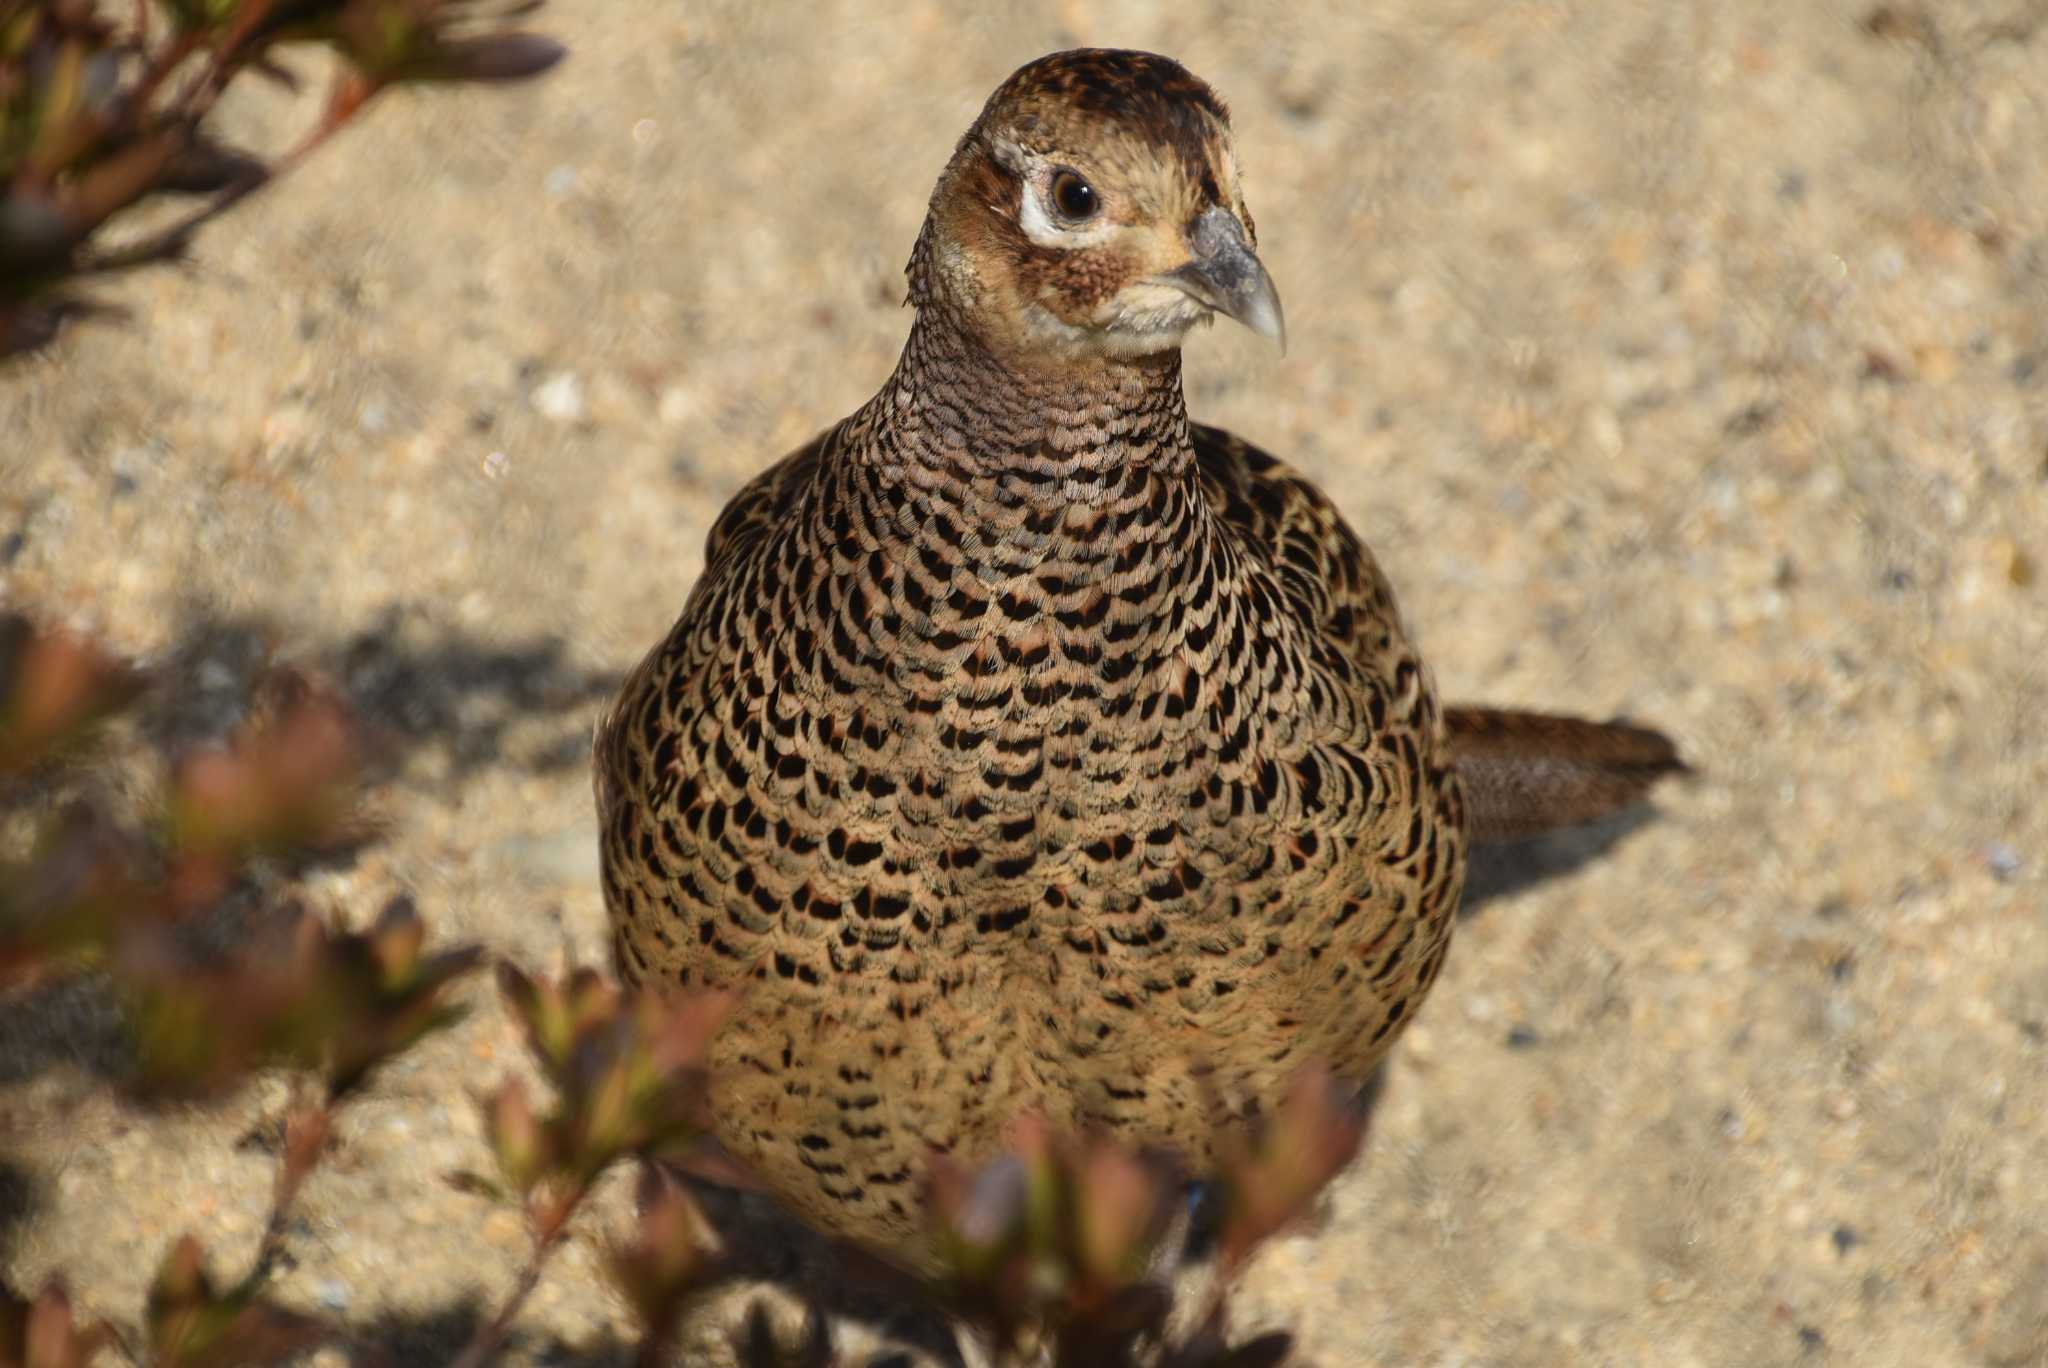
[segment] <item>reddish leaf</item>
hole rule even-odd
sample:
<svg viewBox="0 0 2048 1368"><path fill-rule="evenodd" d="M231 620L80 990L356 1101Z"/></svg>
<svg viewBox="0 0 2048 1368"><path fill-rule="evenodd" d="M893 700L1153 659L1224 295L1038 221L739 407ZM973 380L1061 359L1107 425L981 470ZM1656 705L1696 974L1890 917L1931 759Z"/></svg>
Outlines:
<svg viewBox="0 0 2048 1368"><path fill-rule="evenodd" d="M52 1279L32 1304L21 1301L0 1287L0 1364L12 1368L84 1368L114 1337L111 1328L100 1320L82 1327L76 1324L69 1294L61 1280Z"/></svg>
<svg viewBox="0 0 2048 1368"><path fill-rule="evenodd" d="M41 630L19 618L0 621L0 776L23 769L75 738L84 729L126 705L142 687L140 677L76 634L60 630Z"/></svg>
<svg viewBox="0 0 2048 1368"><path fill-rule="evenodd" d="M1267 1120L1253 1143L1238 1142L1225 1165L1227 1216L1219 1239L1225 1268L1237 1268L1256 1245L1307 1213L1323 1187L1354 1159L1366 1131L1360 1112L1326 1070L1308 1069L1297 1078L1280 1110Z"/></svg>
<svg viewBox="0 0 2048 1368"><path fill-rule="evenodd" d="M607 1269L651 1339L667 1335L686 1295L706 1281L716 1267L717 1238L689 1195L656 1165L644 1165L638 1195L639 1220L630 1240L614 1241L607 1253Z"/></svg>
<svg viewBox="0 0 2048 1368"><path fill-rule="evenodd" d="M255 1297L249 1288L217 1289L204 1270L202 1250L189 1234L172 1247L150 1288L146 1310L147 1338L156 1363L184 1368L223 1368L276 1363L321 1341L327 1329L317 1320L276 1307Z"/></svg>

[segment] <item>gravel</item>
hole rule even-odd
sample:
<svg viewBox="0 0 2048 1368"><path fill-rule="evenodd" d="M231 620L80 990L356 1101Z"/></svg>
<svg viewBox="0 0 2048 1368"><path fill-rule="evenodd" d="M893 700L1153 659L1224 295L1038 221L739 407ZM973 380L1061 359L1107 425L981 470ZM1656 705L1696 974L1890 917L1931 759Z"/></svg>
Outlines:
<svg viewBox="0 0 2048 1368"><path fill-rule="evenodd" d="M403 96L200 240L192 267L107 284L133 322L77 327L46 357L0 372L0 600L87 625L224 698L260 660L292 660L343 679L400 746L373 795L391 835L306 896L358 920L407 891L435 930L542 967L605 956L584 763L594 714L688 592L709 521L738 482L872 393L904 336L900 273L936 170L988 91L1021 60L1076 41L1144 46L1177 54L1231 101L1263 252L1288 304L1289 355L1220 328L1190 347L1192 407L1293 459L1329 489L1390 570L1447 694L1656 721L1702 770L1644 822L1495 858L1435 995L1396 1056L1370 1144L1314 1231L1275 1243L1247 1279L1238 1328L1290 1323L1321 1364L2030 1364L2048 1357L2048 919L2043 916L2048 776L2048 175L2041 158L2048 42L2012 3L1656 5L1392 0L1372 6L1000 6L972 21L937 6L559 5L541 17L574 55L537 88ZM262 1228L269 1161L234 1143L283 1105L270 1081L218 1112L146 1116L116 1105L106 1002L87 987L0 1002L0 1272L24 1288L63 1268L86 1307L134 1323L151 1269L181 1230L199 1234L223 1277L244 1267ZM481 988L472 1018L386 1074L308 1190L280 1294L412 1362L433 1361L513 1279L518 1224L443 1175L488 1166L470 1096L523 1064L517 1034ZM626 1322L584 1240L550 1270L521 1328L516 1361L613 1363ZM314 115L319 83L237 99L228 116ZM613 1190L590 1222L592 1240L624 1211Z"/></svg>

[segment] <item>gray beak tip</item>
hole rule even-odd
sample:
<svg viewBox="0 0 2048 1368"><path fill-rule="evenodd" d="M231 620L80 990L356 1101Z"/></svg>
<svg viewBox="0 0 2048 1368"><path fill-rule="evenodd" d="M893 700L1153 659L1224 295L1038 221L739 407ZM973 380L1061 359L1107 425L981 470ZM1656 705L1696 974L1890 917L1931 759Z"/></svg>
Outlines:
<svg viewBox="0 0 2048 1368"><path fill-rule="evenodd" d="M1265 290L1249 303L1243 314L1238 315L1239 321L1257 334L1275 341L1283 358L1287 350L1287 332L1284 314L1277 292L1267 278Z"/></svg>
<svg viewBox="0 0 2048 1368"><path fill-rule="evenodd" d="M1195 299L1277 343L1284 357L1287 348L1284 314L1276 287L1250 246L1236 217L1220 207L1211 207L1196 220L1188 239L1195 259L1169 277Z"/></svg>

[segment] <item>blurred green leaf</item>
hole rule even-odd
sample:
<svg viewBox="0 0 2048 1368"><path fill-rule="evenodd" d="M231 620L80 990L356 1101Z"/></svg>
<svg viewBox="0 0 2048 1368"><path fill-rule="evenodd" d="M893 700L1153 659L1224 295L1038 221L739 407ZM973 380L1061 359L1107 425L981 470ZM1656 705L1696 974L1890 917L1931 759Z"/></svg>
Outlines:
<svg viewBox="0 0 2048 1368"><path fill-rule="evenodd" d="M612 1243L607 1251L606 1268L651 1341L664 1341L671 1334L685 1298L702 1287L718 1268L717 1238L694 1201L660 1165L644 1164L637 1199L638 1221L630 1238Z"/></svg>
<svg viewBox="0 0 2048 1368"><path fill-rule="evenodd" d="M154 916L162 896L136 873L143 862L140 844L85 803L73 803L45 826L24 867L11 869L0 865L0 984L26 980L53 968L74 968L106 963L119 927L130 918Z"/></svg>
<svg viewBox="0 0 2048 1368"><path fill-rule="evenodd" d="M1143 1281L1177 1195L1171 1175L1105 1140L1077 1140L1053 1135L1037 1118L1026 1118L1015 1126L1010 1150L970 1172L942 1159L934 1162L927 1202L944 1268L946 1301L957 1313L988 1330L998 1344L1019 1353L1041 1333L1050 1332L1060 1348L1058 1362L1122 1363L1132 1341L1159 1331L1171 1299L1163 1289Z"/></svg>
<svg viewBox="0 0 2048 1368"><path fill-rule="evenodd" d="M263 1301L246 1288L219 1289L205 1271L202 1248L189 1234L172 1246L150 1287L145 1314L147 1337L154 1362L167 1368L231 1368L277 1363L318 1343L327 1333L321 1322Z"/></svg>
<svg viewBox="0 0 2048 1368"><path fill-rule="evenodd" d="M1236 1269L1259 1243L1307 1214L1321 1190L1354 1159L1364 1138L1365 1124L1355 1098L1324 1069L1305 1069L1296 1079L1279 1111L1266 1119L1253 1139L1234 1141L1224 1164L1226 1215L1218 1243L1226 1269Z"/></svg>
<svg viewBox="0 0 2048 1368"><path fill-rule="evenodd" d="M256 1068L281 1065L311 1072L321 1079L325 1097L338 1100L359 1088L376 1067L461 1018L462 1009L445 998L448 988L480 963L479 951L462 947L412 958L395 974L377 949L378 938L395 935L392 916L368 933L334 933L319 919L300 913L288 928L254 937L227 956L199 957L183 946L173 927L143 924L124 928L114 964L117 983L131 1002L141 1069L136 1088L149 1097L219 1096Z"/></svg>
<svg viewBox="0 0 2048 1368"><path fill-rule="evenodd" d="M361 757L348 712L332 696L311 692L294 702L281 716L245 728L229 745L193 753L180 768L171 803L169 841L185 859L230 863L256 853L280 849L316 849L347 837L345 821Z"/></svg>
<svg viewBox="0 0 2048 1368"><path fill-rule="evenodd" d="M729 994L671 995L650 989L628 994L591 969L574 969L560 978L530 976L510 965L499 966L499 985L510 1012L521 1022L541 1070L556 1089L556 1103L543 1115L535 1112L521 1083L511 1079L485 1102L485 1125L506 1181L526 1196L529 1215L544 1232L566 1215L598 1175L619 1159L635 1154L656 1155L685 1148L704 1134L710 1122L706 1093L710 1039L730 1008Z"/></svg>

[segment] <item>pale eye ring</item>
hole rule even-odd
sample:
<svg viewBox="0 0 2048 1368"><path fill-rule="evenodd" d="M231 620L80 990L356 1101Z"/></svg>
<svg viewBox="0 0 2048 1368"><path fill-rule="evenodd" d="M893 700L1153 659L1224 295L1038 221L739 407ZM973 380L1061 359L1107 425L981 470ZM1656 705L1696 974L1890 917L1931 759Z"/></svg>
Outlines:
<svg viewBox="0 0 2048 1368"><path fill-rule="evenodd" d="M1100 198L1093 186L1079 173L1069 168L1061 168L1055 172L1050 187L1053 204L1062 216L1072 222L1082 222L1094 217L1100 211Z"/></svg>

